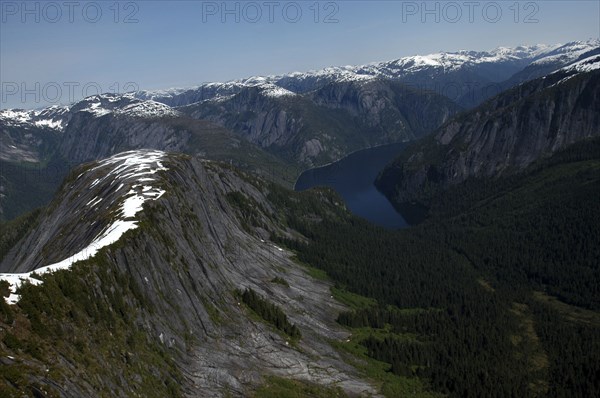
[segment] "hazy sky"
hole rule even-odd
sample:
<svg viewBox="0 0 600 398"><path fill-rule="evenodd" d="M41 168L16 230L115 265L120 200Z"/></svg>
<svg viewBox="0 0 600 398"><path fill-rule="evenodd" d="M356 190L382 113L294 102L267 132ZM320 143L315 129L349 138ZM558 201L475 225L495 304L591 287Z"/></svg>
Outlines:
<svg viewBox="0 0 600 398"><path fill-rule="evenodd" d="M208 81L223 81L250 76L310 70L335 65L359 64L398 58L402 56L463 49L486 50L501 46L543 43L552 44L600 37L600 10L599 1L419 1L260 1L252 2L170 1L86 1L26 2L1 0L0 5L0 80L2 84L0 107L39 107L49 102L66 103L98 90L108 92L188 86Z"/></svg>

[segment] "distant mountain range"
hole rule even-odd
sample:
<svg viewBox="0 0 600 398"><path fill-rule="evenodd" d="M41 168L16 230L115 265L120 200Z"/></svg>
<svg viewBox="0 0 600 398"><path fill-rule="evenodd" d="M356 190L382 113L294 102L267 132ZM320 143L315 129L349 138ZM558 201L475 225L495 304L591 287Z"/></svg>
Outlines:
<svg viewBox="0 0 600 398"><path fill-rule="evenodd" d="M451 185L457 184L472 178L492 178L521 171L533 163L571 145L600 135L600 55L593 55L545 76L522 84L504 92L470 111L464 113L448 122L426 138L415 143L409 148L392 164L387 167L379 178L377 184L394 202L402 202L426 199Z"/></svg>
<svg viewBox="0 0 600 398"><path fill-rule="evenodd" d="M94 95L71 105L35 110L2 110L0 116L0 396L69 397L125 396L148 397L442 397L598 396L600 308L599 286L600 224L600 42L590 41L558 46L502 48L486 53L464 51L412 57L386 63L211 84L188 90ZM411 206L424 214L416 226L398 231L381 228L351 214L340 196L326 187L297 192L286 189L302 169L332 161L354 150L397 141L411 141L395 161L384 168L375 183L400 210ZM437 87L478 87L454 97Z"/></svg>
<svg viewBox="0 0 600 398"><path fill-rule="evenodd" d="M141 99L151 99L176 107L207 100L230 96L250 87L263 87L268 90L276 86L297 94L307 93L334 82L362 82L379 78L397 80L417 88L436 91L440 94L448 96L462 106L472 106L481 100L480 94L486 93L490 96L499 93L497 85L509 79L519 72L526 70L529 79L541 76L575 61L591 51L598 50L600 39L592 39L585 41L576 41L565 44L549 45L519 46L514 48L502 47L486 52L471 51L443 52L433 54L410 56L390 61L367 64L368 65L332 67L308 72L296 72L282 75L258 76L222 83L206 83L193 88L147 91L142 91L136 94ZM285 95L288 91L280 90L278 95Z"/></svg>
<svg viewBox="0 0 600 398"><path fill-rule="evenodd" d="M0 161L3 171L0 177L0 218L9 219L47 201L70 166L106 157L121 151L146 148L169 151L179 151L225 161L291 186L302 169L332 162L353 151L378 145L417 139L439 127L459 112L472 107L495 94L528 80L550 73L600 51L600 40L591 40L563 45L502 48L487 52L464 51L407 57L392 61L359 66L334 67L312 72L251 78L223 83L207 83L195 88L121 94L96 95L67 106L54 106L39 110L0 110Z"/></svg>

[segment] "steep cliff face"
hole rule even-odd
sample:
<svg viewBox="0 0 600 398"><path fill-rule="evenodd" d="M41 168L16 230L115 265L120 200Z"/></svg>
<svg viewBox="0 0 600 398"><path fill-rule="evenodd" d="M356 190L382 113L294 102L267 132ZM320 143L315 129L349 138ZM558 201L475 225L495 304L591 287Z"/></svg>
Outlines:
<svg viewBox="0 0 600 398"><path fill-rule="evenodd" d="M293 118L292 111L288 108L297 102L303 102L302 98L293 93L272 85L264 85L244 88L237 94L214 101L208 101L193 105L181 110L197 119L205 119L213 121L225 126L241 134L250 141L267 148L272 145L284 146L299 132L301 125Z"/></svg>
<svg viewBox="0 0 600 398"><path fill-rule="evenodd" d="M62 160L56 157L56 152L61 140L61 131L44 124L29 123L2 117L9 112L3 111L0 115L0 220L11 219L34 208L48 203L57 187L65 176L67 167ZM22 115L28 113L23 110Z"/></svg>
<svg viewBox="0 0 600 398"><path fill-rule="evenodd" d="M132 94L105 94L92 96L68 107L52 107L42 111L1 111L0 118L3 150L0 159L6 171L0 179L0 216L4 219L11 219L37 206L44 205L70 167L128 150L146 148L195 154L211 159L228 161L237 166L290 186L302 168L328 163L356 150L392 142L411 140L438 126L460 108L446 98L432 93L404 88L397 83L372 80L334 83L315 93L299 95L258 78L240 83L206 85L194 98L201 101L178 109L152 100L141 100ZM25 200L17 198L19 176L26 172L25 161L45 170L41 174L52 174L52 178L30 184L26 190L19 191ZM46 170L49 161L54 166Z"/></svg>
<svg viewBox="0 0 600 398"><path fill-rule="evenodd" d="M393 81L368 78L362 81L333 82L316 91L305 94L297 94L269 83L245 88L237 94L227 97L206 101L178 109L195 118L209 120L236 132L250 141L292 162L310 166L327 163L353 151L376 145L413 139L437 127L451 115L459 111L459 107L446 98L428 91L411 89Z"/></svg>
<svg viewBox="0 0 600 398"><path fill-rule="evenodd" d="M196 154L206 158L229 161L237 166L291 185L302 169L329 163L353 151L387 143L412 140L432 131L463 107L475 106L485 99L517 84L549 73L582 57L598 53L598 40L561 45L501 48L487 52L463 51L411 56L391 61L358 66L331 67L322 70L265 77L258 76L224 83L206 83L194 88L122 94L105 94L92 96L69 106L55 106L40 110L0 110L0 168L0 220L9 220L47 202L71 166L131 149L150 148Z"/></svg>
<svg viewBox="0 0 600 398"><path fill-rule="evenodd" d="M547 156L568 145L586 138L600 135L600 112L600 73L596 70L600 60L599 56L593 56L579 63L543 78L521 85L490 100L474 110L458 116L446 124L429 137L411 147L396 161L386 169L378 179L378 186L389 195L399 200L407 200L448 185L459 183L471 177L491 177L521 170L539 158Z"/></svg>
<svg viewBox="0 0 600 398"><path fill-rule="evenodd" d="M503 88L507 89L516 85L545 76L573 63L600 54L600 40L586 42L573 42L549 52L543 57L534 61L522 70L512 76L501 84Z"/></svg>
<svg viewBox="0 0 600 398"><path fill-rule="evenodd" d="M385 139L396 139L411 140L433 130L441 125L461 109L452 102L430 91L417 89L395 82L376 79L361 82L354 81L328 85L310 94L313 101L319 105L334 109L343 109L360 120L362 124L369 128L378 130L384 135Z"/></svg>
<svg viewBox="0 0 600 398"><path fill-rule="evenodd" d="M11 358L7 366L26 366L29 379L20 383L68 397L98 396L98 392L125 397L135 392L145 396L247 396L267 375L279 375L325 386L337 386L352 395L377 394L375 389L357 376L357 372L329 345L328 340L344 341L349 335L334 322L343 307L332 299L328 284L311 278L289 253L268 241L271 234L301 237L281 224L274 205L268 200L270 184L218 163L154 151L133 151L82 167L67 180L48 209L40 216L35 229L15 246L0 266L0 278L10 282L16 320L4 330L25 341L41 341L42 347L35 358L15 346L0 345L0 349ZM234 291L251 289L282 309L291 323L297 325L302 337L296 340L263 321L245 305ZM109 327L109 332L87 342L86 361L77 360L76 339L81 330L80 319L92 337ZM45 326L64 338L56 343L36 329L35 319L46 320ZM322 195L323 206L340 211L336 202ZM42 364L54 372L39 377L35 369ZM104 316L116 319L113 328L101 322ZM143 351L133 349L138 340L145 341ZM156 361L137 365L148 355ZM155 390L146 390L156 380L161 380ZM124 322L128 327L122 330L116 327ZM86 372L102 377L83 377ZM22 316L33 320L30 327ZM88 319L96 310L101 314ZM54 308L50 303L63 303Z"/></svg>
<svg viewBox="0 0 600 398"><path fill-rule="evenodd" d="M152 101L142 101L130 95L104 94L87 98L67 108L52 107L42 111L0 111L0 141L2 174L0 180L0 219L10 219L47 203L70 168L82 163L107 157L123 151L145 148L188 153L211 159L230 162L239 167L287 185L294 181L297 171L293 165L288 166L275 156L264 151L224 128L206 120L195 120L163 104Z"/></svg>

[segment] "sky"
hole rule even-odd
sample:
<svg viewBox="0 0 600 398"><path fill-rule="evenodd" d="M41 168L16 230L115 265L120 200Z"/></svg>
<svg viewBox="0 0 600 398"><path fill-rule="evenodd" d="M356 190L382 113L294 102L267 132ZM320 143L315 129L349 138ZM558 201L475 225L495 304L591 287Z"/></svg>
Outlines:
<svg viewBox="0 0 600 398"><path fill-rule="evenodd" d="M515 46L523 44L554 44L600 37L600 0L484 1L170 1L0 1L0 108L37 108L53 104L66 104L98 92L123 92L141 89L160 89L192 86L211 81L225 81L257 75L267 75L309 70L338 65L353 65L389 60L411 55L464 49L489 50L501 46Z"/></svg>

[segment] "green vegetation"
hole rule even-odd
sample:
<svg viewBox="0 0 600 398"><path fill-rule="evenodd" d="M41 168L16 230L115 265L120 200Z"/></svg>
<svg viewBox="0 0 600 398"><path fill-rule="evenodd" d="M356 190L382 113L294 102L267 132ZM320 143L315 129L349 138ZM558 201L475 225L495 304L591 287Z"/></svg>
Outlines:
<svg viewBox="0 0 600 398"><path fill-rule="evenodd" d="M295 324L291 324L288 320L286 315L281 308L269 302L251 289L247 289L243 291L236 291L236 295L240 297L244 304L245 304L253 311L264 320L274 326L279 330L288 335L291 339L296 341L300 339L301 335L300 331Z"/></svg>
<svg viewBox="0 0 600 398"><path fill-rule="evenodd" d="M334 298L338 301L346 305L351 308L356 310L367 309L372 307L377 306L376 300L359 295L351 292L347 290L335 287L331 287L331 292Z"/></svg>
<svg viewBox="0 0 600 398"><path fill-rule="evenodd" d="M305 265L304 267L308 275L317 280L325 281L329 281L330 280L326 272L320 269L308 266Z"/></svg>
<svg viewBox="0 0 600 398"><path fill-rule="evenodd" d="M416 378L410 378L398 375L392 372L390 364L375 359L369 355L366 347L361 343L372 334L384 335L386 331L377 331L370 328L352 329L353 334L350 341L341 342L337 341L333 341L330 343L342 353L345 353L345 360L364 374L364 376L373 381L384 396L389 398L402 397L426 398L439 397L442 395L433 392L427 391L426 386L422 381Z"/></svg>
<svg viewBox="0 0 600 398"><path fill-rule="evenodd" d="M455 251L465 254L475 267L489 274L491 279L511 288L522 286L526 289L532 287L556 297L567 303L600 311L600 297L597 293L600 277L597 260L600 256L600 231L597 227L600 222L600 207L598 203L600 180L600 139L578 144L534 165L524 173L494 180L473 180L450 189L445 193L430 200L430 220L418 229L443 235Z"/></svg>
<svg viewBox="0 0 600 398"><path fill-rule="evenodd" d="M340 315L337 321L349 327L352 335L344 341L331 341L332 345L345 355L346 361L354 366L377 385L380 392L385 396L390 398L407 396L421 398L440 397L441 394L428 391L426 382L411 375L401 374L389 363L375 359L375 354L367 348L374 344L391 340L408 344L418 344L417 334L395 331L392 325L386 323L379 328L371 327L351 326L348 317L354 317L355 312L351 311ZM335 296L339 298L348 295L352 297L354 303L359 303L358 309L363 309L368 314L368 308L372 308L372 300L349 292L344 292L344 296ZM395 311L406 314L420 312L420 310L400 310L396 308L389 307L389 311Z"/></svg>
<svg viewBox="0 0 600 398"><path fill-rule="evenodd" d="M24 163L26 162L17 163L0 160L0 169L2 172L3 183L6 197L3 200L3 212L0 216L0 221L12 220L37 208L47 205L51 200L54 194L69 171L69 167L68 162L58 159L46 164Z"/></svg>
<svg viewBox="0 0 600 398"><path fill-rule="evenodd" d="M173 124L175 129L190 135L186 152L193 154L201 154L203 158L211 159L231 164L240 169L251 172L264 178L287 187L292 187L296 179L301 172L301 168L297 165L287 163L226 129L208 121L183 118L179 118L168 122Z"/></svg>
<svg viewBox="0 0 600 398"><path fill-rule="evenodd" d="M67 380L77 381L78 386L99 397L134 394L147 397L180 397L182 376L173 360L173 355L145 330L138 318L139 311L152 311L152 304L130 275L122 272L107 261L107 254L104 249L94 259L79 263L69 271L60 271L43 276L44 285L36 286L25 284L20 290L21 298L17 306L10 307L12 319L0 318L0 356L17 358L12 364L0 366L0 396L14 397L29 396L58 396L51 383L42 388L37 385L38 381L49 379L62 386ZM61 366L62 357L77 365L73 367ZM47 395L36 393L40 388L47 391Z"/></svg>
<svg viewBox="0 0 600 398"><path fill-rule="evenodd" d="M2 232L0 236L0 261L2 261L12 247L32 229L37 223L41 210L38 209L23 215L13 220L6 222L0 222L0 231Z"/></svg>
<svg viewBox="0 0 600 398"><path fill-rule="evenodd" d="M289 287L289 283L284 279L280 277L276 277L272 279L271 282L272 283L278 284L287 287Z"/></svg>
<svg viewBox="0 0 600 398"><path fill-rule="evenodd" d="M251 197L237 191L226 193L226 198L229 204L240 210L239 217L243 227L247 232L252 233L253 231L252 227L263 227L264 225L261 218L261 210L263 215L266 213L264 208Z"/></svg>
<svg viewBox="0 0 600 398"><path fill-rule="evenodd" d="M431 198L429 219L421 225L402 231L387 231L344 213L331 191L313 191L311 197L300 194L287 199L273 187L269 198L285 213L285 223L308 238L308 242L274 236L274 240L297 252L299 261L325 271L337 287L374 299L378 304L370 306L340 296L354 311L340 315L339 322L361 332L351 340L356 350L387 365L392 374L421 384L428 391L459 397L494 396L600 396L600 385L596 382L600 364L596 359L600 356L600 325L571 319L555 303L541 300L535 289L568 304L587 308L578 312L590 320L600 307L596 288L600 285L600 273L597 260L600 256L600 204L599 200L600 168L596 141L578 145L516 176L500 178L493 181L470 181Z"/></svg>
<svg viewBox="0 0 600 398"><path fill-rule="evenodd" d="M264 385L259 388L253 395L254 398L340 398L348 397L340 388L336 387L329 388L311 384L302 381L286 379L279 377L272 376L266 378Z"/></svg>

